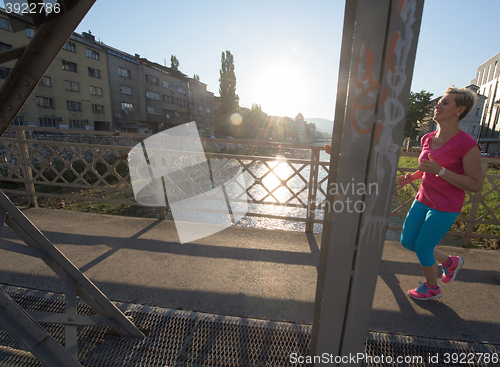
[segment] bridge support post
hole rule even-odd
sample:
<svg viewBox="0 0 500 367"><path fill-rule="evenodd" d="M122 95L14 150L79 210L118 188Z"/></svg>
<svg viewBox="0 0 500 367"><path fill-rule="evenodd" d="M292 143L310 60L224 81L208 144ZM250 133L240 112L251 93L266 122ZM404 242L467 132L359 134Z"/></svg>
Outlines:
<svg viewBox="0 0 500 367"><path fill-rule="evenodd" d="M372 302L388 223L400 149L402 144L406 113L424 1L416 0L347 0L346 4L335 121L334 126L327 199L331 203L341 201L344 205L344 211L329 211L325 213L312 336L311 353L316 356L326 355L339 358L362 354L371 311ZM350 365L361 365L363 359L357 359ZM340 365L333 359L326 365ZM343 189L335 191L334 187Z"/></svg>

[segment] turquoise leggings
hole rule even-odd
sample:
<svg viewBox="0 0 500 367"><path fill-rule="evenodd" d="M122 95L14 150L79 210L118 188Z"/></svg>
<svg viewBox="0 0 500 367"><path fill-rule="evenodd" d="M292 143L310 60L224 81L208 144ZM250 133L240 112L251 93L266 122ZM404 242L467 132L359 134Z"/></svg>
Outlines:
<svg viewBox="0 0 500 367"><path fill-rule="evenodd" d="M406 248L416 253L421 265L426 267L434 265L436 261L433 254L435 247L453 224L459 213L447 212L439 211L431 208L415 200L412 205L408 213L404 223L401 235L401 244Z"/></svg>

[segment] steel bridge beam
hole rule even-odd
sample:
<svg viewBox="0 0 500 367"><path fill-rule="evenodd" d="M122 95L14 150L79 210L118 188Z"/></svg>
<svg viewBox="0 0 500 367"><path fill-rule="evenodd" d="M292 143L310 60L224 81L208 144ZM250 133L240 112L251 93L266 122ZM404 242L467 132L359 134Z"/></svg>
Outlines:
<svg viewBox="0 0 500 367"><path fill-rule="evenodd" d="M6 250L40 258L66 283L65 302L65 313L26 312L31 316L22 321L8 320L13 315L19 315L11 301L6 297L0 298L0 317L3 321L1 325L16 339L22 341L20 342L39 358L39 348L45 348L37 343L33 344L32 336L41 328L38 324L34 330L33 323L38 322L63 324L65 328L65 341L66 351L77 361L78 357L77 340L77 325L107 326L112 328L120 335L126 337L145 338L142 333L92 282L43 235L7 197L4 193L0 191L0 239L5 222L28 246L15 244L0 247ZM78 315L76 311L77 295L81 297L99 316L83 315ZM47 353L58 355L59 348L53 348L51 343L45 344L48 349ZM59 355L62 359L67 358L66 353ZM46 339L45 333L42 340ZM53 367L52 363L47 365Z"/></svg>
<svg viewBox="0 0 500 367"><path fill-rule="evenodd" d="M391 206L400 149L402 144L405 121L424 0L346 0L338 90L327 196L322 238L311 346L311 354L316 356L329 355L342 359L362 352L372 309L372 304ZM335 201L358 203L357 210L335 212ZM333 184L347 189L356 184L356 192L348 192L342 197L331 189ZM358 190L360 184L366 189L371 184L376 185L376 193ZM361 365L362 360L355 360L353 364L348 365ZM340 365L333 360L327 365Z"/></svg>
<svg viewBox="0 0 500 367"><path fill-rule="evenodd" d="M78 269L30 222L4 194L0 191L0 239L5 222L28 246L13 244L1 247L7 250L41 258L52 270L66 282L65 305L65 313L25 313L5 292L0 292L0 324L8 333L22 344L43 363L48 366L78 366L77 325L95 325L112 327L119 335L140 338L145 337L122 312ZM32 16L36 32L27 46L0 52L0 64L17 59L15 66L0 90L0 136L4 132L21 109L68 39L96 0L59 0L60 12L53 12L47 15L43 12ZM36 322L59 323L65 325L65 348L59 344ZM77 315L76 311L77 294L100 316ZM42 4L36 1L28 0L39 8Z"/></svg>
<svg viewBox="0 0 500 367"><path fill-rule="evenodd" d="M95 2L95 0L58 0L62 10L58 13L53 12L48 15L40 14L33 17L36 32L27 46L0 52L0 63L17 59L15 66L0 90L0 136L4 132L21 109L68 39ZM28 3L39 4L37 0L29 0Z"/></svg>

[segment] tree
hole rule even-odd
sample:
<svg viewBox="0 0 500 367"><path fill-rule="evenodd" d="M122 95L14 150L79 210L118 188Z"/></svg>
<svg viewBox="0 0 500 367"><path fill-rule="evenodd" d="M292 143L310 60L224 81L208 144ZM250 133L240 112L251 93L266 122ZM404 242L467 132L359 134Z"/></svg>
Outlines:
<svg viewBox="0 0 500 367"><path fill-rule="evenodd" d="M178 70L180 64L178 60L175 55L171 55L171 68L177 70Z"/></svg>
<svg viewBox="0 0 500 367"><path fill-rule="evenodd" d="M407 112L404 135L405 138L409 137L412 140L416 139L419 134L421 126L428 120L430 119L431 107L431 98L433 94L424 90L417 93L410 92L409 102L409 106Z"/></svg>
<svg viewBox="0 0 500 367"><path fill-rule="evenodd" d="M239 99L238 95L236 93L236 78L234 68L234 58L230 51L226 51L222 53L221 60L220 78L219 79L220 84L219 91L221 104L218 112L216 129L222 131L230 130L228 125L231 114L238 111Z"/></svg>
<svg viewBox="0 0 500 367"><path fill-rule="evenodd" d="M269 126L267 119L268 118L267 114L262 111L262 107L258 104L252 104L251 110L246 111L243 115L243 123L246 129L246 133L245 137L250 138L257 138L261 139L268 138Z"/></svg>

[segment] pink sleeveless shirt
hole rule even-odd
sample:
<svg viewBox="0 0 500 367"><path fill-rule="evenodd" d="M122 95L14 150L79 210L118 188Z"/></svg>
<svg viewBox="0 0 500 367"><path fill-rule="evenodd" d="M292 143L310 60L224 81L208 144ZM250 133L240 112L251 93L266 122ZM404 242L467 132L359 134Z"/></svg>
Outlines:
<svg viewBox="0 0 500 367"><path fill-rule="evenodd" d="M471 136L461 130L444 145L437 149L432 149L431 142L437 131L432 132L427 134L422 137L422 151L419 157L419 162L423 159L428 159L428 154L431 153L432 157L440 166L460 175L464 175L463 162L463 158L477 143ZM432 173L424 173L422 182L415 199L429 207L440 211L451 212L461 212L465 196L465 191L444 180L444 179Z"/></svg>

